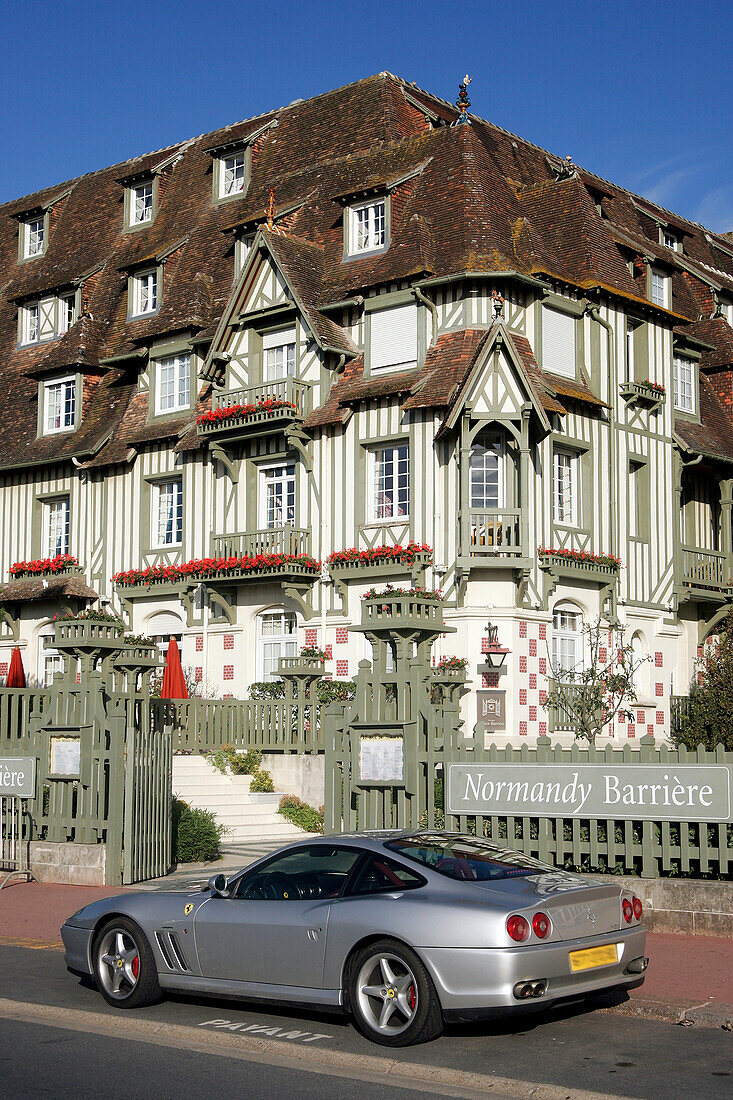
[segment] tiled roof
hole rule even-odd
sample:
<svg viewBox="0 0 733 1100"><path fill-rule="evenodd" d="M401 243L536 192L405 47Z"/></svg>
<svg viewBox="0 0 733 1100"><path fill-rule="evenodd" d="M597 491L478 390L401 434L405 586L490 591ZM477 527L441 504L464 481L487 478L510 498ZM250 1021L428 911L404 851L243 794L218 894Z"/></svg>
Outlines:
<svg viewBox="0 0 733 1100"><path fill-rule="evenodd" d="M646 297L645 272L628 268L635 255L648 255L674 271L674 321L698 323L712 312L695 288L708 282L733 292L733 260L729 239L679 218L582 169L570 178L558 179L559 158L473 115L471 126L450 126L457 112L450 104L386 72L350 85L43 190L0 207L0 466L77 457L96 464L126 460L133 446L160 437L148 422L148 396L135 391L140 360L119 361L171 333L213 336L230 297L234 272L231 225L260 222L272 187L282 233L263 231L320 345L351 357L357 350L326 306L379 286L401 284L420 277L516 273L622 297L654 313ZM17 348L17 300L80 286L90 311L58 342ZM343 205L339 197L391 186L391 238L386 251L348 259L343 257ZM37 374L74 367L85 374L83 424L77 432L37 440ZM435 346L408 402L445 400L445 387L455 385L479 336L469 334ZM246 194L226 202L212 202L212 150L226 143L251 140L251 177ZM160 308L153 317L127 320L127 272L147 262L161 264ZM159 203L152 223L127 232L123 224L124 180L156 172ZM590 390L540 375L531 351L512 339L545 410L560 412L563 400L591 401ZM310 427L341 421L364 366L358 357L347 364L324 403L307 421ZM34 208L50 208L45 255L19 263L17 216ZM661 224L673 224L684 242L681 255L658 243ZM727 356L727 333L715 323L710 366ZM116 368L99 378L100 362L112 359Z"/></svg>
<svg viewBox="0 0 733 1100"><path fill-rule="evenodd" d="M700 413L701 423L676 418L675 433L689 451L725 461L733 464L733 433L731 422L718 399L708 378L701 371L699 389Z"/></svg>

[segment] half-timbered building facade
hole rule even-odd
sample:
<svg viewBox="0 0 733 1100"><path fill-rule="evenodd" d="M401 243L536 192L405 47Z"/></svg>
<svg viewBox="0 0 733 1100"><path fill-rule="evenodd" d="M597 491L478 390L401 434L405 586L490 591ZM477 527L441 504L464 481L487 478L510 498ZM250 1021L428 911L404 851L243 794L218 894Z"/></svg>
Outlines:
<svg viewBox="0 0 733 1100"><path fill-rule="evenodd" d="M583 622L621 622L636 654L651 658L640 669L635 710L611 729L618 740L668 732L670 695L687 691L699 647L723 619L733 599L733 238L708 231L387 73L0 206L0 564L3 573L0 674L18 643L30 677L47 682L58 660L46 643L57 611L99 598L141 634L180 641L184 665L215 694L245 696L249 683L274 676L278 658L311 644L325 648L331 676L349 679L369 652L358 626L362 593L385 583L441 588L450 628L438 649L470 658L464 718L475 722L477 692L506 691L505 730L518 739L549 732L545 702L551 665L577 663ZM487 618L510 653L501 673L483 666Z"/></svg>

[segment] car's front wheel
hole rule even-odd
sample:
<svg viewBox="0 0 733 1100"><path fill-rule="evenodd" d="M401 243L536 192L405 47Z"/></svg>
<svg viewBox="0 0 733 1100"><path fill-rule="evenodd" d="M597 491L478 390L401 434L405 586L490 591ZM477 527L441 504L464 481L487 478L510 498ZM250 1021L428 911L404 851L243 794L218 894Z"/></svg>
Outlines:
<svg viewBox="0 0 733 1100"><path fill-rule="evenodd" d="M442 1014L439 1000L430 976L420 959L411 949L396 941L386 939L369 945L359 951L352 960L349 970L348 991L350 1008L358 1028L369 1039L383 1045L398 1047L426 1042L438 1036L442 1030Z"/></svg>
<svg viewBox="0 0 733 1100"><path fill-rule="evenodd" d="M153 954L147 939L138 926L127 918L119 917L104 925L95 939L94 954L95 979L99 990L108 1003L119 1008L134 1008L154 1003L161 996Z"/></svg>

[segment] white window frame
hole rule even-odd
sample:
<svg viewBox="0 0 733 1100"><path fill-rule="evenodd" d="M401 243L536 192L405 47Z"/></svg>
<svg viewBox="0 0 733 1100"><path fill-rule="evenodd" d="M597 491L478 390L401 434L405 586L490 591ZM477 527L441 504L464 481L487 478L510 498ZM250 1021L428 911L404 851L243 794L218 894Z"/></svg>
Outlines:
<svg viewBox="0 0 733 1100"><path fill-rule="evenodd" d="M43 435L56 434L74 430L76 426L77 410L77 388L76 377L72 375L63 378L50 380L43 383ZM54 409L53 422L50 417ZM58 395L58 403L55 402L56 395Z"/></svg>
<svg viewBox="0 0 733 1100"><path fill-rule="evenodd" d="M552 483L553 503L553 522L559 526L577 528L579 524L579 458L578 453L569 448L555 447L553 451L553 479Z"/></svg>
<svg viewBox="0 0 733 1100"><path fill-rule="evenodd" d="M45 556L52 558L70 553L70 496L63 495L44 502L43 515L43 543L45 550Z"/></svg>
<svg viewBox="0 0 733 1100"><path fill-rule="evenodd" d="M696 410L696 361L683 355L675 354L673 362L674 388L674 408L678 411L694 414ZM689 379L682 377L689 372Z"/></svg>
<svg viewBox="0 0 733 1100"><path fill-rule="evenodd" d="M150 316L157 312L159 304L159 276L157 267L139 272L132 276L132 317ZM147 298L146 309L142 306Z"/></svg>
<svg viewBox="0 0 733 1100"><path fill-rule="evenodd" d="M388 201L386 196L348 208L348 255L361 255L386 249L388 245L387 205Z"/></svg>
<svg viewBox="0 0 733 1100"><path fill-rule="evenodd" d="M55 675L63 671L63 657L56 649L44 646L45 641L54 637L53 632L38 635L38 652L37 679L41 687L47 688L51 686Z"/></svg>
<svg viewBox="0 0 733 1100"><path fill-rule="evenodd" d="M156 360L155 365L155 407L156 415L166 415L191 408L191 353L180 353Z"/></svg>
<svg viewBox="0 0 733 1100"><path fill-rule="evenodd" d="M575 314L562 309L555 308L549 304L542 307L542 329L541 333L542 353L541 366L543 370L555 375L576 380L578 360L577 335L578 319ZM555 348L561 334L570 337L569 351L558 358L550 354ZM552 324L561 325L567 327L565 334L558 327L552 332Z"/></svg>
<svg viewBox="0 0 733 1100"><path fill-rule="evenodd" d="M262 338L263 358L263 381L268 382L279 381L296 375L297 365L297 336L295 327L274 332L265 333Z"/></svg>
<svg viewBox="0 0 733 1100"><path fill-rule="evenodd" d="M247 183L247 149L242 149L225 156L219 158L219 198L225 199L241 195L246 191ZM241 170L241 178L238 177ZM229 176L229 188L227 186Z"/></svg>
<svg viewBox="0 0 733 1100"><path fill-rule="evenodd" d="M296 525L297 507L297 489L296 466L295 462L281 462L276 464L260 467L259 472L259 492L258 496L259 510L259 526L261 530L273 530Z"/></svg>
<svg viewBox="0 0 733 1100"><path fill-rule="evenodd" d="M728 324L733 328L733 302L722 300L719 302L720 309Z"/></svg>
<svg viewBox="0 0 733 1100"><path fill-rule="evenodd" d="M72 327L76 320L76 294L72 292L68 294L59 296L57 308L57 335L63 335Z"/></svg>
<svg viewBox="0 0 733 1100"><path fill-rule="evenodd" d="M481 433L473 442L469 458L469 506L472 511L500 509L505 508L505 457L504 438L498 433ZM496 503L478 503L474 495L474 488L482 485L484 501L487 497L487 489L490 485L492 470L485 460L493 456L496 461Z"/></svg>
<svg viewBox="0 0 733 1100"><path fill-rule="evenodd" d="M271 608L257 615L257 647L256 658L257 680L261 682L277 681L277 665L281 657L296 656L298 647L298 625L295 613L281 608ZM272 633L264 631L266 626L275 628Z"/></svg>
<svg viewBox="0 0 733 1100"><path fill-rule="evenodd" d="M153 549L167 549L181 546L183 541L183 480L181 476L154 482L152 487L151 502L151 544Z"/></svg>
<svg viewBox="0 0 733 1100"><path fill-rule="evenodd" d="M385 445L370 452L372 471L370 481L371 485L369 522L387 524L396 523L403 524L409 521L410 513L410 449L408 441Z"/></svg>
<svg viewBox="0 0 733 1100"><path fill-rule="evenodd" d="M235 278L239 276L245 265L254 239L253 235L250 234L237 237L235 241Z"/></svg>
<svg viewBox="0 0 733 1100"><path fill-rule="evenodd" d="M664 308L668 308L668 287L669 279L664 273L653 267L650 267L650 300L654 304Z"/></svg>
<svg viewBox="0 0 733 1100"><path fill-rule="evenodd" d="M583 615L578 609L565 607L556 609L553 613L551 648L551 659L553 674L559 675L562 683L563 673L582 672L584 665L583 638Z"/></svg>
<svg viewBox="0 0 733 1100"><path fill-rule="evenodd" d="M45 214L37 218L30 218L22 223L23 241L23 258L27 259L42 256L45 250L46 224ZM40 234L36 227L40 226Z"/></svg>
<svg viewBox="0 0 733 1100"><path fill-rule="evenodd" d="M21 307L21 344L26 345L35 344L40 342L41 316L40 311L40 301L36 301L27 303Z"/></svg>
<svg viewBox="0 0 733 1100"><path fill-rule="evenodd" d="M129 214L128 221L131 226L143 225L152 222L154 218L155 196L155 180L150 179L131 186L128 190ZM139 199L144 200L139 205Z"/></svg>

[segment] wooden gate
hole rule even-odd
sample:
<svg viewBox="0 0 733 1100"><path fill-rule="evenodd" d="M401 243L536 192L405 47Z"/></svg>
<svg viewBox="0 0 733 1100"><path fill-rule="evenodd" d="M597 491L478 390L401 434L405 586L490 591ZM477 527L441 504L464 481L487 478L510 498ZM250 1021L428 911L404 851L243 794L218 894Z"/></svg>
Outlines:
<svg viewBox="0 0 733 1100"><path fill-rule="evenodd" d="M170 729L155 731L151 725L148 700L137 700L135 720L127 729L125 756L125 779L122 882L128 884L164 875L170 870L172 859L171 821L172 781L172 738Z"/></svg>

